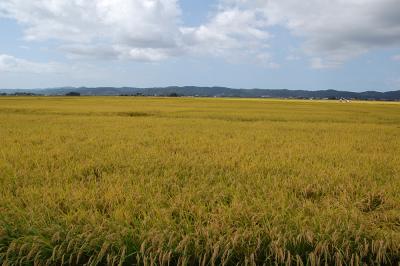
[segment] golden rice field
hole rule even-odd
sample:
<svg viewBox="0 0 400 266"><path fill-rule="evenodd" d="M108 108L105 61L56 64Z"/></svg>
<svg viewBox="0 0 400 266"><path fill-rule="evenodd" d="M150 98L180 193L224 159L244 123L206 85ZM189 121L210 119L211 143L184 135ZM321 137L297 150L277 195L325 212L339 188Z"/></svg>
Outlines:
<svg viewBox="0 0 400 266"><path fill-rule="evenodd" d="M36 97L26 98L1 97L0 102L0 264L5 265L341 265L400 265L400 103L367 102L303 101L247 99L149 98L119 97Z"/></svg>

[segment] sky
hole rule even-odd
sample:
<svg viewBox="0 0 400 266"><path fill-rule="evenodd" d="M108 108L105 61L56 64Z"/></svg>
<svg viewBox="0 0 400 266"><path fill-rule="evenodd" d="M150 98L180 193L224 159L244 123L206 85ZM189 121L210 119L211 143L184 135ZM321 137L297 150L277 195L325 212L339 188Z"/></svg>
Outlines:
<svg viewBox="0 0 400 266"><path fill-rule="evenodd" d="M192 85L197 86L225 86L234 88L297 89L315 90L330 89L356 91L374 90L379 91L400 90L400 4L397 0L175 0L0 0L0 88L39 88L73 86L112 86L147 87Z"/></svg>

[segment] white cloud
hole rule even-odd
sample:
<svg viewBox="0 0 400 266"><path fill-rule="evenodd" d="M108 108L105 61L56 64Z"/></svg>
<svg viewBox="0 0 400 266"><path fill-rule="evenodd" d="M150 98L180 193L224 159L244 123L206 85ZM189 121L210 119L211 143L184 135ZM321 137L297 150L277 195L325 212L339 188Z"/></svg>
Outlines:
<svg viewBox="0 0 400 266"><path fill-rule="evenodd" d="M400 5L398 0L308 0L304 1L292 0L222 0L221 5L232 8L239 8L255 12L262 13L265 21L269 26L279 25L289 29L291 33L304 39L303 51L311 57L312 65L318 68L323 67L334 67L338 66L347 60L376 48L387 47L400 47Z"/></svg>
<svg viewBox="0 0 400 266"><path fill-rule="evenodd" d="M284 27L303 41L302 51L309 57L312 67L320 68L337 67L347 60L376 48L400 46L400 0L219 0L218 7L204 24L192 27L185 26L182 21L182 12L178 0L0 0L0 15L15 19L24 26L26 39L39 41L46 40L56 40L62 50L72 58L128 59L139 61L157 61L187 54L221 56L231 61L241 61L249 59L255 62L262 62L267 65L276 66L273 62L274 52L269 45L271 37L271 28L275 26Z"/></svg>
<svg viewBox="0 0 400 266"><path fill-rule="evenodd" d="M260 51L267 47L266 42L270 36L265 30L263 25L258 19L256 13L250 10L230 9L221 10L211 18L208 23L197 27L187 28L182 28L182 31L186 39L187 43L191 44L191 49L199 50L197 52L204 52L216 55L227 55L226 53L230 54L232 50L243 50L244 49L251 53Z"/></svg>
<svg viewBox="0 0 400 266"><path fill-rule="evenodd" d="M314 57L316 58L311 58L310 63L311 63L311 67L315 69L323 69L334 68L340 66L341 62L329 61L324 61L322 58L318 57Z"/></svg>
<svg viewBox="0 0 400 266"><path fill-rule="evenodd" d="M185 54L221 56L233 61L240 61L244 58L257 58L265 60L271 60L265 54L266 42L269 37L264 25L253 10L226 9L222 6L205 24L194 27L186 27L181 20L181 10L177 0L34 0L1 0L0 5L0 15L15 19L24 26L25 38L32 41L55 40L60 43L59 48L71 58L131 59L137 61L159 61L171 57L180 56Z"/></svg>
<svg viewBox="0 0 400 266"><path fill-rule="evenodd" d="M14 56L4 54L0 54L0 73L3 72L29 73L34 73L38 74L45 73L50 73L65 72L65 66L61 65L62 64L52 62L48 63L43 63L31 61L14 57Z"/></svg>
<svg viewBox="0 0 400 266"><path fill-rule="evenodd" d="M195 27L181 27L184 43L187 46L185 50L191 54L201 55L210 54L216 56L221 56L231 62L244 62L253 63L270 68L277 68L281 66L273 61L274 56L270 51L269 40L274 37L267 30L267 25L262 13L257 9L253 9L243 8L239 5L230 5L225 2L221 2L216 11L211 15L206 23Z"/></svg>
<svg viewBox="0 0 400 266"><path fill-rule="evenodd" d="M0 5L1 15L15 19L25 27L25 38L29 40L56 40L62 43L62 49L73 55L89 57L108 57L157 60L168 57L178 47L181 38L179 28L180 10L176 0L56 0L1 0Z"/></svg>

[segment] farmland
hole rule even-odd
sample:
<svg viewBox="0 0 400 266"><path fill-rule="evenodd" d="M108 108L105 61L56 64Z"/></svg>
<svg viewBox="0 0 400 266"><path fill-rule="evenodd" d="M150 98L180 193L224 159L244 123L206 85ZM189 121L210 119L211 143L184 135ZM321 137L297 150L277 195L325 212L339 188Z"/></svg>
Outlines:
<svg viewBox="0 0 400 266"><path fill-rule="evenodd" d="M280 264L285 265L318 264L341 265L380 264L398 265L400 261L400 104L381 102L298 101L263 99L227 99L112 97L1 97L0 102L0 264L51 265L152 265L261 265Z"/></svg>

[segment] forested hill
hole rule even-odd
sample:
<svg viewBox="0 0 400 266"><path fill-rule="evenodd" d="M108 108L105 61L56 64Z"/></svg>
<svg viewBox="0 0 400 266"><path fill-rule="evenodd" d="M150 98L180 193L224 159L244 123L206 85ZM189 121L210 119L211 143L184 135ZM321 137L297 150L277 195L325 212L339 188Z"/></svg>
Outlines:
<svg viewBox="0 0 400 266"><path fill-rule="evenodd" d="M338 99L342 98L351 99L376 100L400 100L400 91L379 92L375 91L356 92L332 90L320 90L316 91L302 90L295 90L255 89L235 89L224 87L204 87L186 86L182 87L174 86L169 87L140 88L130 87L65 87L59 88L31 89L27 90L17 89L0 90L1 95L8 94L27 95L31 94L42 95L64 95L74 91L81 95L92 96L114 96L125 95L162 96L186 96L209 97L232 97L255 98L304 98L327 99Z"/></svg>

